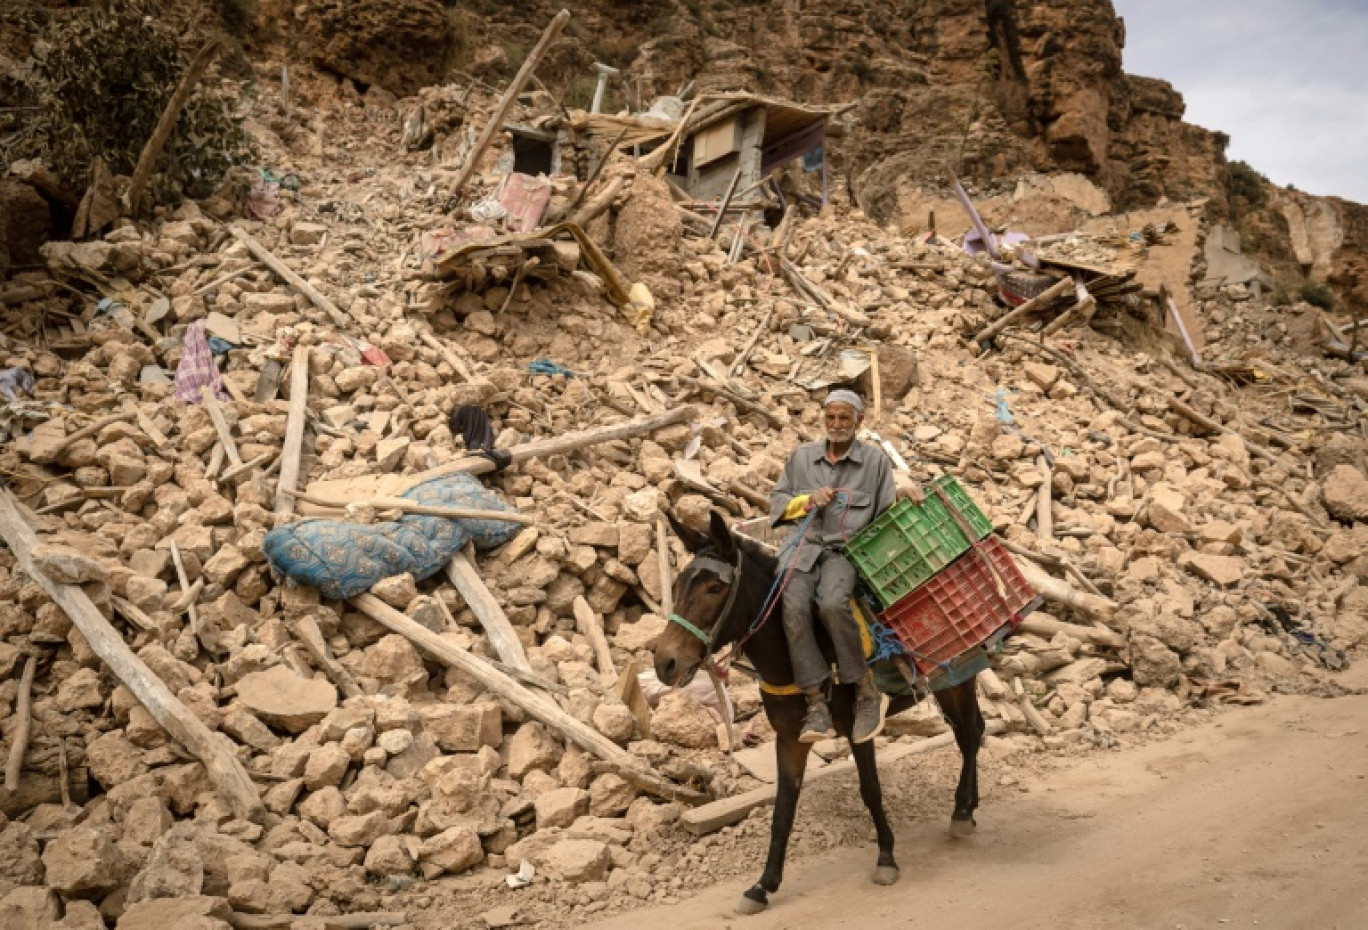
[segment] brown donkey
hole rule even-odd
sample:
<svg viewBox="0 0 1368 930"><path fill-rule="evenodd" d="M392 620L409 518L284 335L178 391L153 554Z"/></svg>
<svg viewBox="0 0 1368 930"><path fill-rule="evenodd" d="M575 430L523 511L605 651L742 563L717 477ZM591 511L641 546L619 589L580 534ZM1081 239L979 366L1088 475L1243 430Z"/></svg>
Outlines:
<svg viewBox="0 0 1368 930"><path fill-rule="evenodd" d="M797 739L807 706L802 694L773 693L793 684L792 669L781 617L774 616L757 628L767 596L774 584L779 560L754 541L733 535L721 515L713 511L709 534L688 529L669 516L672 527L694 558L678 575L673 589L676 612L653 652L658 680L670 686L686 685L716 650L740 641L743 653L764 682L761 701L776 734L777 783L768 855L762 876L736 904L737 914L754 914L763 910L779 887L810 746ZM973 815L978 803L976 758L985 726L976 698L974 678L934 694L951 726L963 758L950 827L951 836L967 836L976 827ZM858 774L861 797L874 820L879 853L872 881L887 886L900 877L893 853L894 838L883 804L873 742L851 745ZM830 704L837 734L850 739L856 685L835 685ZM916 704L914 697L894 697L887 711L890 716Z"/></svg>

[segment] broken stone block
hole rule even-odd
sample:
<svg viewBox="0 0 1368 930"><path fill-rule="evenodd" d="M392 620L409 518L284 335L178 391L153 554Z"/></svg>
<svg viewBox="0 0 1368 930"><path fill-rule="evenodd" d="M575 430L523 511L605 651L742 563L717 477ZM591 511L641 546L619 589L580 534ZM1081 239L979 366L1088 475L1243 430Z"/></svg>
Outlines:
<svg viewBox="0 0 1368 930"><path fill-rule="evenodd" d="M328 233L328 227L322 224L302 221L293 224L289 236L290 244L298 246L309 246L319 244Z"/></svg>
<svg viewBox="0 0 1368 930"><path fill-rule="evenodd" d="M345 749L336 743L329 743L315 749L309 753L303 774L306 786L313 791L329 786L335 786L340 783L351 762L350 756Z"/></svg>
<svg viewBox="0 0 1368 930"><path fill-rule="evenodd" d="M575 544L593 546L603 548L617 548L619 540L619 530L617 525L612 523L590 523L575 527L569 533L570 541Z"/></svg>
<svg viewBox="0 0 1368 930"><path fill-rule="evenodd" d="M107 790L134 779L147 772L147 765L143 762L142 754L126 737L123 731L113 730L101 735L86 747L86 757L91 776Z"/></svg>
<svg viewBox="0 0 1368 930"><path fill-rule="evenodd" d="M597 840L579 839L566 839L555 844L536 857L536 863L548 876L566 882L577 883L605 880L612 861L608 845Z"/></svg>
<svg viewBox="0 0 1368 930"><path fill-rule="evenodd" d="M1188 552L1179 557L1179 563L1201 577L1221 587L1229 587L1238 583L1244 577L1245 561L1237 557Z"/></svg>
<svg viewBox="0 0 1368 930"><path fill-rule="evenodd" d="M328 825L328 834L338 844L345 847L362 847L369 846L388 831L388 819L383 811L376 810L364 815L350 815L337 818Z"/></svg>
<svg viewBox="0 0 1368 930"><path fill-rule="evenodd" d="M592 725L602 734L620 745L624 745L637 734L637 718L627 706L620 701L611 701L605 700L596 707L592 715Z"/></svg>
<svg viewBox="0 0 1368 930"><path fill-rule="evenodd" d="M68 546L49 543L39 543L32 548L30 555L37 568L52 581L61 584L81 585L90 582L106 581L107 573L97 560Z"/></svg>
<svg viewBox="0 0 1368 930"><path fill-rule="evenodd" d="M127 900L131 903L155 898L180 898L199 895L203 889L205 865L198 847L195 824L185 821L173 827L156 841L146 864L134 877L129 887Z"/></svg>
<svg viewBox="0 0 1368 930"><path fill-rule="evenodd" d="M566 787L546 792L535 799L536 823L538 830L554 827L568 827L579 817L589 812L590 794L581 788Z"/></svg>
<svg viewBox="0 0 1368 930"><path fill-rule="evenodd" d="M129 907L119 918L116 930L168 930L173 927L179 930L231 930L232 925L228 922L233 913L227 898L198 895L189 897L156 899L138 902Z"/></svg>
<svg viewBox="0 0 1368 930"><path fill-rule="evenodd" d="M594 779L589 788L590 808L589 812L593 817L614 818L623 816L637 796L637 790L628 782L614 773L602 773Z"/></svg>
<svg viewBox="0 0 1368 930"><path fill-rule="evenodd" d="M716 746L716 721L705 707L687 695L678 691L665 694L651 718L651 734L654 739L688 748L701 749Z"/></svg>
<svg viewBox="0 0 1368 930"><path fill-rule="evenodd" d="M408 875L411 871L422 844L417 837L409 835L402 836L388 835L377 838L370 848L364 860L364 866L369 873L377 875Z"/></svg>
<svg viewBox="0 0 1368 930"><path fill-rule="evenodd" d="M507 766L510 777L520 779L533 770L549 771L558 763L563 751L559 743L550 735L542 724L535 722L529 722L522 725L509 740Z"/></svg>
<svg viewBox="0 0 1368 930"><path fill-rule="evenodd" d="M118 850L105 832L89 827L77 827L63 833L48 843L43 853L42 859L48 885L63 895L72 898L99 898L118 887L121 882Z"/></svg>
<svg viewBox="0 0 1368 930"><path fill-rule="evenodd" d="M431 735L439 747L449 752L476 752L483 746L498 747L502 741L502 715L500 705L491 702L466 705L455 705L445 704L420 708L424 730Z"/></svg>
<svg viewBox="0 0 1368 930"><path fill-rule="evenodd" d="M1358 468L1347 464L1336 465L1321 485L1326 509L1335 518L1343 521L1368 523L1368 480Z"/></svg>
<svg viewBox="0 0 1368 930"><path fill-rule="evenodd" d="M391 437L379 440L376 446L376 456L377 470L381 472L389 472L394 470L402 463L412 441L406 437Z"/></svg>
<svg viewBox="0 0 1368 930"><path fill-rule="evenodd" d="M483 861L484 852L479 835L472 826L455 826L425 839L420 846L418 857L426 874L430 866L436 873L458 874Z"/></svg>
<svg viewBox="0 0 1368 930"><path fill-rule="evenodd" d="M25 824L15 821L7 824L0 831L0 894L8 893L15 885L37 885L43 882L44 871L38 844L31 829Z"/></svg>
<svg viewBox="0 0 1368 930"><path fill-rule="evenodd" d="M245 708L269 725L297 734L322 720L337 704L337 692L332 684L321 678L305 679L283 664L260 672L254 672L244 676L237 682L238 699Z"/></svg>
<svg viewBox="0 0 1368 930"><path fill-rule="evenodd" d="M1161 532L1186 533L1192 528L1184 512L1187 502L1185 497L1174 487L1166 483L1160 482L1151 487L1148 511L1148 520L1150 525Z"/></svg>
<svg viewBox="0 0 1368 930"><path fill-rule="evenodd" d="M369 592L379 598L387 604L399 610L405 610L411 601L418 596L415 580L411 574L405 573L382 579L373 586Z"/></svg>
<svg viewBox="0 0 1368 930"><path fill-rule="evenodd" d="M1033 362L1025 362L1021 367L1022 373L1044 393L1048 393L1054 386L1060 375L1060 369L1051 365Z"/></svg>

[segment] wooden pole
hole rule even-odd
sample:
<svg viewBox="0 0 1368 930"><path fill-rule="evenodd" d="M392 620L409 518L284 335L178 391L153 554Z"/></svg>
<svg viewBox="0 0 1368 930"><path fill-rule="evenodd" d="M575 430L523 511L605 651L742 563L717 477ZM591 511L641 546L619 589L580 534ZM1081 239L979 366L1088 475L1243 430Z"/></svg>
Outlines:
<svg viewBox="0 0 1368 930"><path fill-rule="evenodd" d="M736 377L742 372L749 357L760 339L768 330L769 324L776 309L772 306L764 317L733 365L730 371L731 377Z"/></svg>
<svg viewBox="0 0 1368 930"><path fill-rule="evenodd" d="M18 791L23 758L26 751L31 729L31 715L32 687L37 665L37 655L31 652L27 658L21 676L15 708L16 725L13 732L5 773L4 785L7 792L13 794Z"/></svg>
<svg viewBox="0 0 1368 930"><path fill-rule="evenodd" d="M666 520L663 514L657 514L655 525L655 531L661 595L661 604L667 618L674 613L672 585L672 574L669 556L668 541L669 532Z"/></svg>
<svg viewBox="0 0 1368 930"><path fill-rule="evenodd" d="M495 134L502 128L504 120L513 103L552 43L570 19L570 11L562 9L546 28L537 44L530 52L512 81L503 94L476 144L469 154L452 189L452 196L458 196L475 171L479 161Z"/></svg>
<svg viewBox="0 0 1368 930"><path fill-rule="evenodd" d="M293 513L294 503L289 493L297 489L307 408L309 347L301 345L294 349L290 378L290 399L274 511L277 517L285 517Z"/></svg>
<svg viewBox="0 0 1368 930"><path fill-rule="evenodd" d="M228 227L228 231L244 245L252 255L307 298L317 307L325 312L336 326L343 327L351 325L354 321L340 310L336 305L285 263L268 250L257 240L235 223Z"/></svg>
<svg viewBox="0 0 1368 930"><path fill-rule="evenodd" d="M457 552L446 566L447 576L480 623L499 657L505 664L528 673L533 672L523 646L506 614L480 576L476 567L464 553Z"/></svg>
<svg viewBox="0 0 1368 930"><path fill-rule="evenodd" d="M363 594L350 599L350 604L392 631L404 636L437 660L474 678L478 683L597 757L634 771L634 783L663 797L678 800L690 798L696 803L703 798L701 794L681 787L646 769L642 761L562 709L551 700L533 693L510 677L491 667L488 663L414 621L373 595Z"/></svg>
<svg viewBox="0 0 1368 930"><path fill-rule="evenodd" d="M36 583L61 607L84 637L92 650L148 711L160 726L204 764L209 778L238 817L257 823L264 822L266 811L255 786L230 746L210 731L133 652L95 606L80 587L52 582L34 563L29 554L38 541L35 531L24 521L13 494L5 490L0 496L0 533L26 575Z"/></svg>
<svg viewBox="0 0 1368 930"><path fill-rule="evenodd" d="M125 207L130 214L136 215L139 204L156 162L164 148L184 107L196 85L211 62L218 49L218 39L210 38L191 60L164 109L154 130L142 150L134 169L126 196Z"/></svg>
<svg viewBox="0 0 1368 930"><path fill-rule="evenodd" d="M601 680L610 685L616 681L618 676L613 662L601 619L598 615L582 596L576 596L571 606L576 620L578 630L589 642L594 652L599 669Z"/></svg>
<svg viewBox="0 0 1368 930"><path fill-rule="evenodd" d="M1044 543L1052 543L1054 538L1052 510L1052 469L1046 456L1041 455L1037 457L1037 467L1042 473L1044 478L1038 495L1036 515L1037 519L1037 538Z"/></svg>
<svg viewBox="0 0 1368 930"><path fill-rule="evenodd" d="M1037 296L1028 300L991 324L979 333L975 338L975 343L982 343L992 339L1008 327L1063 295L1073 284L1073 279L1066 276Z"/></svg>
<svg viewBox="0 0 1368 930"><path fill-rule="evenodd" d="M362 697L364 692L349 671L333 657L314 618L305 612L293 617L291 624L292 631L316 663L346 697Z"/></svg>
<svg viewBox="0 0 1368 930"><path fill-rule="evenodd" d="M537 522L537 516L513 511L435 507L425 506L404 498L381 496L362 501L336 501L298 491L282 490L287 495L318 507L343 511L355 506L365 506L385 510L400 510L408 514L441 517L451 519L486 520L525 525L531 525Z"/></svg>
<svg viewBox="0 0 1368 930"><path fill-rule="evenodd" d="M123 412L105 416L79 429L64 437L61 441L42 451L35 450L35 454L31 456L31 460L40 464L47 464L54 461L70 446L74 443L98 432L105 427L114 423L136 419L137 411L129 410Z"/></svg>
<svg viewBox="0 0 1368 930"><path fill-rule="evenodd" d="M602 443L645 435L666 427L691 420L697 416L697 410L691 405L685 405L660 414L572 433L510 447L506 449L514 465L532 459L570 452ZM495 464L484 456L467 456L455 461L413 476L408 488L434 478L456 473L484 474L495 470Z"/></svg>
<svg viewBox="0 0 1368 930"><path fill-rule="evenodd" d="M214 395L213 389L207 385L201 387L201 397L215 430L219 437L231 466L235 469L244 464L218 400Z"/></svg>
<svg viewBox="0 0 1368 930"><path fill-rule="evenodd" d="M730 206L742 173L742 169L739 165L730 182L709 232L708 239L715 239L724 219L726 212Z"/></svg>
<svg viewBox="0 0 1368 930"><path fill-rule="evenodd" d="M1109 617L1119 609L1119 605L1110 599L1080 591L1064 581L1055 578L1027 559L1017 563L1018 567L1028 584L1047 600L1065 605L1100 618Z"/></svg>
<svg viewBox="0 0 1368 930"><path fill-rule="evenodd" d="M439 353L452 367L464 381L469 382L473 380L474 376L468 365L447 346L441 342L433 335L429 333L423 333L420 337L424 342Z"/></svg>

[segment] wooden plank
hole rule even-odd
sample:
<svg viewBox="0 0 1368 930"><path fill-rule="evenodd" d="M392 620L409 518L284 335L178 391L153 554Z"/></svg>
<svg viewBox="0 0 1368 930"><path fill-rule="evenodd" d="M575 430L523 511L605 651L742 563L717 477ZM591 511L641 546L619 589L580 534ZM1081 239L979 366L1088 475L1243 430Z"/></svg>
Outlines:
<svg viewBox="0 0 1368 930"><path fill-rule="evenodd" d="M162 728L204 764L210 780L238 817L260 824L267 814L256 788L227 740L213 734L168 688L129 647L78 586L54 583L36 566L29 555L38 540L32 528L24 521L14 496L6 490L0 494L0 533L24 572L62 608L96 654L124 686L128 688Z"/></svg>
<svg viewBox="0 0 1368 930"><path fill-rule="evenodd" d="M232 467L236 468L243 463L231 431L218 400L215 396L212 388L206 385L201 387L201 398Z"/></svg>
<svg viewBox="0 0 1368 930"><path fill-rule="evenodd" d="M252 236L235 223L228 227L229 232L245 246L251 254L306 297L317 307L325 312L336 326L343 327L351 325L354 321L301 276L268 250Z"/></svg>
<svg viewBox="0 0 1368 930"><path fill-rule="evenodd" d="M502 608L479 576L477 568L465 554L457 552L446 566L446 574L468 606L480 622L496 652L504 663L526 672L533 672L522 644Z"/></svg>
<svg viewBox="0 0 1368 930"><path fill-rule="evenodd" d="M694 835L704 835L743 820L753 809L773 804L776 791L775 785L765 785L760 788L685 811L681 817L681 823ZM897 743L883 750L878 757L879 762L886 765L907 757L954 744L953 732L946 732L915 743ZM854 759L848 759L805 774L804 786L836 774L853 773L856 769ZM985 734L995 734L1005 728L1001 721L989 721Z"/></svg>
<svg viewBox="0 0 1368 930"><path fill-rule="evenodd" d="M435 659L474 678L478 683L597 757L615 765L618 769L631 772L633 783L660 796L689 803L697 803L705 797L701 793L675 784L647 769L644 762L562 709L553 700L534 693L483 660L428 629L369 593L350 598L350 604L392 631L404 636Z"/></svg>
<svg viewBox="0 0 1368 930"><path fill-rule="evenodd" d="M496 133L502 130L507 115L514 102L551 44L570 19L569 10L561 9L544 31L537 44L528 54L514 78L509 84L490 117L479 139L469 154L451 190L453 196L458 195L474 173L482 156Z"/></svg>
<svg viewBox="0 0 1368 930"><path fill-rule="evenodd" d="M600 677L606 684L612 684L618 677L604 631L602 620L599 616L582 596L576 596L571 604L576 621L578 632L585 636L594 652L599 669Z"/></svg>
<svg viewBox="0 0 1368 930"><path fill-rule="evenodd" d="M16 725L12 733L10 750L5 770L4 787L7 793L14 794L19 790L21 769L31 730L32 687L38 658L35 653L30 653L27 658L20 679L15 708Z"/></svg>
<svg viewBox="0 0 1368 930"><path fill-rule="evenodd" d="M286 516L292 513L294 508L293 498L286 492L296 490L298 485L300 462L307 411L308 377L308 346L299 345L294 349L290 377L290 399L274 511L277 516Z"/></svg>

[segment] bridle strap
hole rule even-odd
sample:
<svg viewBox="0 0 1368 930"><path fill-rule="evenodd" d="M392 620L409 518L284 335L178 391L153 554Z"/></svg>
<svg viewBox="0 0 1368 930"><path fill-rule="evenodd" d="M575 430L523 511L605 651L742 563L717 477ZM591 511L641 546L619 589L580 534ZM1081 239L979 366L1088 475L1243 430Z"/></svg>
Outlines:
<svg viewBox="0 0 1368 930"><path fill-rule="evenodd" d="M744 558L744 550L737 546L737 561L731 564L705 556L696 558L695 564L716 574L722 582L729 586L728 595L713 625L711 633L706 634L694 624L676 613L671 613L666 620L681 627L701 641L705 648L705 655L711 655L715 650L715 638L718 631L723 627L735 604L739 591Z"/></svg>

